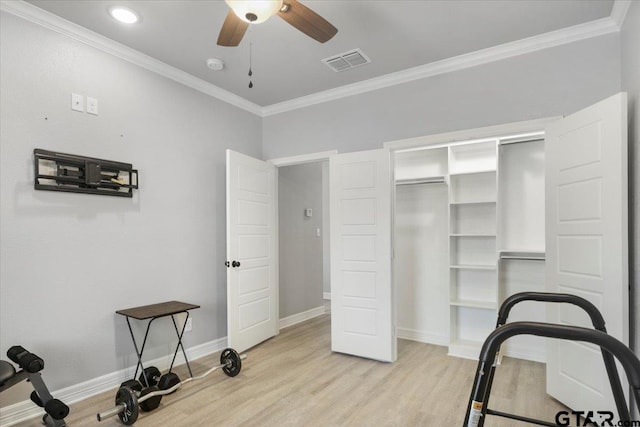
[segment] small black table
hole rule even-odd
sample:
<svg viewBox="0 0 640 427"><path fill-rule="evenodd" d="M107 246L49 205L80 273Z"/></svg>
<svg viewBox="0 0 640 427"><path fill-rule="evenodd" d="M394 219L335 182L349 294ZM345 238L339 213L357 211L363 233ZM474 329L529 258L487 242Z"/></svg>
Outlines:
<svg viewBox="0 0 640 427"><path fill-rule="evenodd" d="M185 350L182 343L182 337L185 331L186 325L189 318L189 310L200 308L201 306L177 301L170 301L161 303L119 310L115 313L125 316L138 360L135 373L133 379L137 377L139 368L144 376L145 383L149 384L142 362L142 356L152 322L158 318L169 316L171 317L178 340L177 344L169 370L171 372L179 349L181 348L190 376L193 376ZM141 320L145 320L149 319L141 348L139 350L130 322L130 318ZM186 318L180 330L179 330L174 316L181 313L186 313Z"/></svg>

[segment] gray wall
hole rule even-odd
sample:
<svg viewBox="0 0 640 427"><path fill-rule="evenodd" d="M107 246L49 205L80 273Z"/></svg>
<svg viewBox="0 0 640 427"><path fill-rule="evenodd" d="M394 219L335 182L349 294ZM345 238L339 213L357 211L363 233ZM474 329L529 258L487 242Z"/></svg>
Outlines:
<svg viewBox="0 0 640 427"><path fill-rule="evenodd" d="M263 131L264 157L271 158L336 149L343 153L381 147L384 142L393 140L571 113L620 91L619 36L615 34L557 47L463 70L420 80L264 118Z"/></svg>
<svg viewBox="0 0 640 427"><path fill-rule="evenodd" d="M304 164L281 167L278 170L279 249L280 319L315 308L323 305L323 244L322 161ZM313 208L312 218L305 217L304 208ZM317 237L316 232L318 228L322 237Z"/></svg>
<svg viewBox="0 0 640 427"><path fill-rule="evenodd" d="M12 345L21 344L46 359L45 379L52 391L131 366L136 361L124 319L113 312L118 309L176 299L200 304L203 308L193 311L193 331L187 334L185 345L189 347L226 336L225 211L225 148L230 147L258 158L261 154L261 119L253 115L95 49L3 12L0 23L1 128L0 135L0 356ZM132 199L33 190L33 151L35 147L132 163L140 172L140 188ZM169 351L169 322L160 321L152 336L149 357L166 355ZM99 99L99 116L74 112L69 108L72 91ZM12 402L3 395L3 406Z"/></svg>
<svg viewBox="0 0 640 427"><path fill-rule="evenodd" d="M629 189L630 199L629 203L630 233L630 277L632 294L630 298L634 329L631 335L636 339L633 343L636 353L640 355L640 316L638 312L640 305L640 204L639 196L640 188L640 2L632 2L621 32L621 60L622 90L628 92L629 108L628 120L629 124Z"/></svg>

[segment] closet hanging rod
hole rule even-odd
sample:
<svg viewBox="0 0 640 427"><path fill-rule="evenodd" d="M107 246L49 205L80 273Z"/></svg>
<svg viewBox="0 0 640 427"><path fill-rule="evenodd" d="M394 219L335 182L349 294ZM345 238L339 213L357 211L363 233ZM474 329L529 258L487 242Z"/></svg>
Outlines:
<svg viewBox="0 0 640 427"><path fill-rule="evenodd" d="M499 141L499 145L508 145L521 143L536 142L544 141L544 137L540 136L540 137L516 139L507 139L501 140Z"/></svg>
<svg viewBox="0 0 640 427"><path fill-rule="evenodd" d="M545 257L525 256L501 256L500 259L509 260L524 260L541 261L545 261Z"/></svg>
<svg viewBox="0 0 640 427"><path fill-rule="evenodd" d="M502 259L518 260L522 260L545 261L545 252L539 251L520 251L504 250L500 251L499 258Z"/></svg>
<svg viewBox="0 0 640 427"><path fill-rule="evenodd" d="M408 185L431 184L442 184L447 182L444 176L439 176L437 177L422 178L410 179L402 179L396 180L396 185Z"/></svg>

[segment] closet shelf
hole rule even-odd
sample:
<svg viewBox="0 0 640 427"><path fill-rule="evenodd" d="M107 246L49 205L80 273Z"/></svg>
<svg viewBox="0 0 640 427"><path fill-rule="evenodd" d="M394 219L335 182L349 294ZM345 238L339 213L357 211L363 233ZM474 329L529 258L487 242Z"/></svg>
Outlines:
<svg viewBox="0 0 640 427"><path fill-rule="evenodd" d="M487 238L496 237L496 234L473 233L465 233L459 234L461 233L457 233L455 234L450 234L450 237L485 237Z"/></svg>
<svg viewBox="0 0 640 427"><path fill-rule="evenodd" d="M545 251L523 251L503 250L499 250L499 258L505 260L511 259L516 260L524 260L545 261Z"/></svg>
<svg viewBox="0 0 640 427"><path fill-rule="evenodd" d="M478 200L476 201L452 201L451 200L450 205L472 205L491 204L497 204L496 200Z"/></svg>
<svg viewBox="0 0 640 427"><path fill-rule="evenodd" d="M462 269L481 270L496 270L496 265L450 265L450 268L455 269Z"/></svg>
<svg viewBox="0 0 640 427"><path fill-rule="evenodd" d="M454 306L475 308L495 310L497 309L497 302L486 301L462 300L450 300L450 305Z"/></svg>
<svg viewBox="0 0 640 427"><path fill-rule="evenodd" d="M395 182L396 185L408 185L431 184L442 184L447 182L445 176L433 176L431 177L414 178L402 179L397 179Z"/></svg>
<svg viewBox="0 0 640 427"><path fill-rule="evenodd" d="M496 173L496 169L486 169L482 170L463 171L459 172L450 172L450 176L459 176L468 175L481 174Z"/></svg>

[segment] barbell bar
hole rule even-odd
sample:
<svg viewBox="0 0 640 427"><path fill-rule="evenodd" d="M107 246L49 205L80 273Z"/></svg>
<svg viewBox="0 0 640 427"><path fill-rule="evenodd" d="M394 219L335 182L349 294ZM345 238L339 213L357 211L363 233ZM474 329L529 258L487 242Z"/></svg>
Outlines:
<svg viewBox="0 0 640 427"><path fill-rule="evenodd" d="M121 414L125 416L119 416L124 425L131 425L136 421L139 411L139 405L145 401L156 396L163 396L174 392L183 385L195 380L199 380L204 378L214 371L222 368L228 376L233 376L228 371L233 367L235 358L237 355L236 366L240 366L240 361L247 358L246 354L239 355L232 349L224 349L221 355L221 363L222 361L222 356L226 356L225 362L218 365L214 366L204 373L198 376L188 378L176 384L172 387L164 390L159 390L148 393L136 399L135 393L127 387L121 387L116 396L116 402L123 401L111 409L97 414L97 419L99 422L111 417ZM240 370L231 370L236 374ZM129 390L129 394L123 390Z"/></svg>

